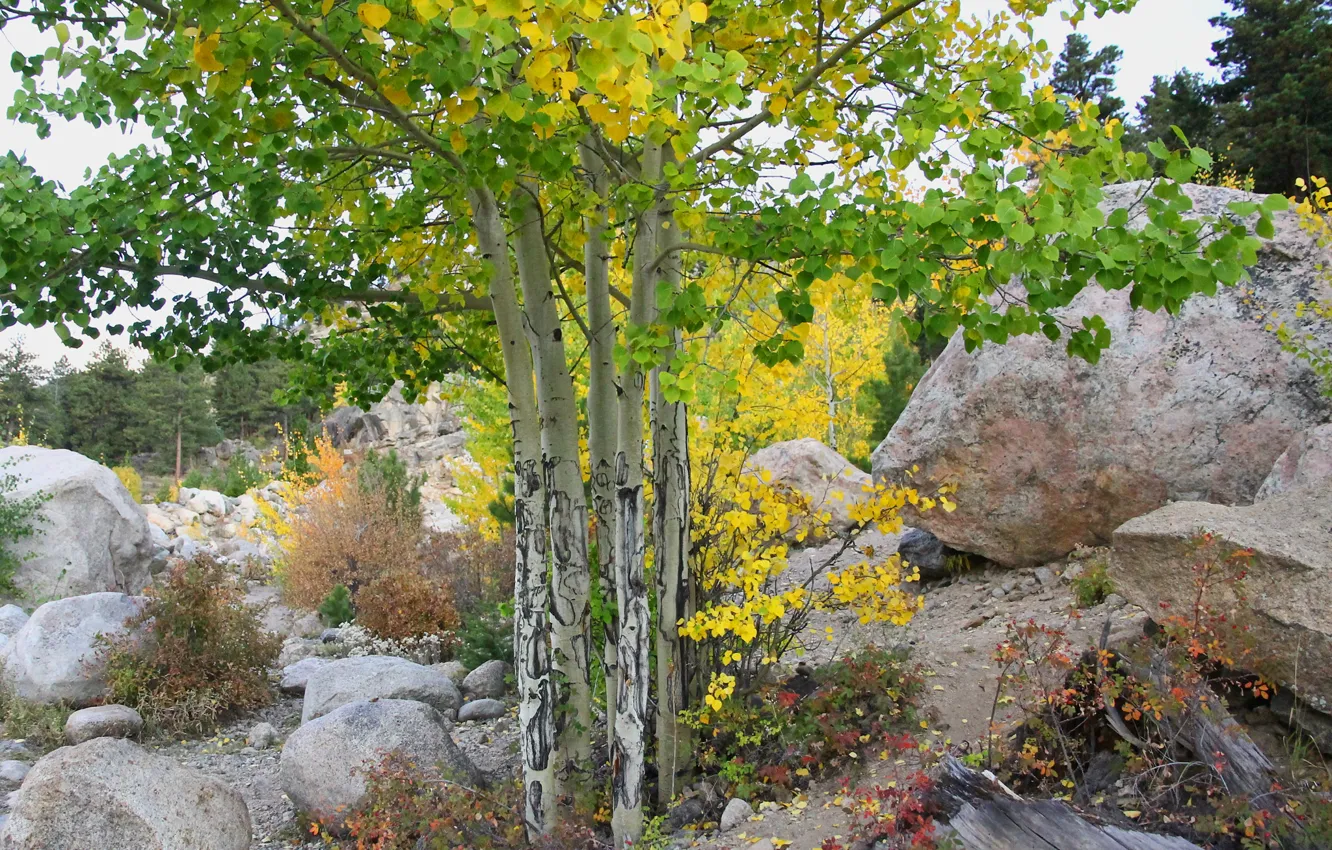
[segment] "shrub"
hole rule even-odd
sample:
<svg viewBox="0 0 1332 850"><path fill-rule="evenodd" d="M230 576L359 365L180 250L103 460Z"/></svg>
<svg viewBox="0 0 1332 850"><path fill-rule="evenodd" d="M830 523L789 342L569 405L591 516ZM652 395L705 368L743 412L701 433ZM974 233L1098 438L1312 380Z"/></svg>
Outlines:
<svg viewBox="0 0 1332 850"><path fill-rule="evenodd" d="M432 534L422 547L422 570L429 578L451 589L459 613L464 615L492 609L499 604L513 599L514 579L514 536L511 528L502 528L497 539L472 530Z"/></svg>
<svg viewBox="0 0 1332 850"><path fill-rule="evenodd" d="M30 702L20 698L6 686L0 689L0 729L6 738L25 740L46 752L65 745L64 726L73 709L65 704L47 705Z"/></svg>
<svg viewBox="0 0 1332 850"><path fill-rule="evenodd" d="M339 584L334 587L320 604L317 610L324 624L331 627L338 627L355 620L355 614L352 604L350 592L345 585Z"/></svg>
<svg viewBox="0 0 1332 850"><path fill-rule="evenodd" d="M381 575L392 571L414 568L418 561L419 521L406 518L391 509L382 491L363 491L344 473L325 481L311 490L290 519L290 532L282 541L284 556L280 576L284 596L292 603L314 611L336 585L344 585L349 589L354 607L359 607L360 590Z"/></svg>
<svg viewBox="0 0 1332 850"><path fill-rule="evenodd" d="M901 654L870 647L813 671L799 668L797 675L779 684L765 684L745 693L719 686L715 679L702 707L683 713L687 723L707 733L700 735L699 767L726 780L733 794L751 799L772 796L773 787L805 787L820 771L858 758L860 749L907 750L917 746L908 732L914 716L914 703L922 688L922 680ZM733 686L724 675L719 680Z"/></svg>
<svg viewBox="0 0 1332 850"><path fill-rule="evenodd" d="M522 820L524 805L521 783L506 781L487 789L470 788L437 769L413 764L400 755L390 755L383 763L365 772L367 789L366 802L346 823L357 850L450 850L455 847L476 850L588 850L599 846L588 829L564 823L557 825L553 834L532 844L528 842Z"/></svg>
<svg viewBox="0 0 1332 850"><path fill-rule="evenodd" d="M379 492L383 494L387 506L391 511L403 513L408 519L419 516L421 501L420 487L424 482L425 476L412 476L403 462L399 458L395 449L383 456L372 450L362 460L357 469L357 482L360 489L369 492Z"/></svg>
<svg viewBox="0 0 1332 850"><path fill-rule="evenodd" d="M143 482L139 473L132 466L124 465L111 468L117 477L129 492L133 500L137 503L142 501Z"/></svg>
<svg viewBox="0 0 1332 850"><path fill-rule="evenodd" d="M206 478L205 482L209 489L216 490L231 498L239 497L251 489L263 485L269 478L253 464L237 454L220 470L214 470Z"/></svg>
<svg viewBox="0 0 1332 850"><path fill-rule="evenodd" d="M451 632L458 627L458 618L449 588L408 569L398 569L381 574L363 587L356 596L357 620L377 635L396 640L427 634Z"/></svg>
<svg viewBox="0 0 1332 850"><path fill-rule="evenodd" d="M163 480L157 489L154 494L154 501L158 503L167 503L174 502L178 495L178 489L176 485L170 478Z"/></svg>
<svg viewBox="0 0 1332 850"><path fill-rule="evenodd" d="M31 555L23 550L27 541L35 535L40 517L39 512L43 504L49 499L48 495L38 492L22 498L15 498L13 494L21 482L20 478L10 470L14 461L0 462L0 594L12 596L19 592L13 581L20 567Z"/></svg>
<svg viewBox="0 0 1332 850"><path fill-rule="evenodd" d="M149 723L168 731L205 731L227 716L266 704L271 697L266 674L280 651L280 638L264 632L255 616L242 602L240 593L217 562L205 556L172 568L164 584L148 589L145 609L127 621L130 635L104 639L100 653L107 665L110 700L136 708ZM148 629L146 639L131 636L140 626Z"/></svg>
<svg viewBox="0 0 1332 850"><path fill-rule="evenodd" d="M1087 608L1100 604L1115 588L1108 574L1108 567L1104 560L1099 558L1088 561L1080 574L1071 580L1071 585L1078 607Z"/></svg>
<svg viewBox="0 0 1332 850"><path fill-rule="evenodd" d="M181 481L179 486L192 489L203 489L206 485L205 477L203 472L197 468L190 470Z"/></svg>
<svg viewBox="0 0 1332 850"><path fill-rule="evenodd" d="M513 630L512 621L499 606L488 610L465 615L457 635L460 646L457 653L458 660L471 670L490 660L501 660L511 665L514 661L513 648Z"/></svg>

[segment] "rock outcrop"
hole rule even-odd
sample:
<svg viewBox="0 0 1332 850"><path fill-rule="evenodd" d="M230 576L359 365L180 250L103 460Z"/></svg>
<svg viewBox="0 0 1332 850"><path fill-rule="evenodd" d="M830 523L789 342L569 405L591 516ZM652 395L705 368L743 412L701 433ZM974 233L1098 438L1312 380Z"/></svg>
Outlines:
<svg viewBox="0 0 1332 850"><path fill-rule="evenodd" d="M0 840L2 850L223 850L248 850L251 845L251 822L245 802L238 793L222 783L123 739L98 738L79 745L61 748L37 762L24 780Z"/></svg>
<svg viewBox="0 0 1332 850"><path fill-rule="evenodd" d="M16 572L15 585L30 599L46 599L105 591L139 593L151 581L155 563L155 548L149 526L129 492L111 470L75 452L24 446L0 448L0 464L12 464L6 469L19 479L11 498L20 499L40 492L46 497L33 536L14 543L16 555L29 555Z"/></svg>
<svg viewBox="0 0 1332 850"><path fill-rule="evenodd" d="M481 778L473 764L451 739L447 720L427 704L415 701L392 699L350 702L300 727L288 737L281 754L280 771L281 786L296 807L335 830L363 802L366 791L365 772L379 764L389 753L398 753L423 768L440 766L458 781L473 785Z"/></svg>
<svg viewBox="0 0 1332 850"><path fill-rule="evenodd" d="M104 698L106 689L105 671L98 659L98 635L124 636L126 620L139 612L142 599L110 591L56 600L40 606L7 644L0 648L0 662L4 681L20 699L43 704L67 702L80 707Z"/></svg>
<svg viewBox="0 0 1332 850"><path fill-rule="evenodd" d="M1304 431L1295 438L1277 460L1269 474L1259 489L1255 501L1292 490L1316 486L1325 486L1332 481L1332 424L1325 424Z"/></svg>
<svg viewBox="0 0 1332 850"><path fill-rule="evenodd" d="M1156 616L1190 612L1199 585L1194 566L1199 561L1194 539L1204 529L1214 536L1217 554L1223 556L1241 548L1253 551L1244 582L1246 602L1237 606L1233 586L1214 575L1204 600L1218 610L1227 612L1231 622L1248 627L1264 669L1307 704L1323 712L1332 712L1332 578L1332 479L1319 486L1289 491L1249 506L1231 507L1199 502L1176 502L1125 523L1114 534L1110 574L1118 592Z"/></svg>
<svg viewBox="0 0 1332 850"><path fill-rule="evenodd" d="M768 483L786 486L806 497L812 509L830 514L830 525L837 531L845 531L853 527L849 509L851 505L862 503L869 497L864 488L872 483L870 476L854 466L834 449L811 437L772 444L754 453L747 462L747 469L757 474L768 473Z"/></svg>
<svg viewBox="0 0 1332 850"><path fill-rule="evenodd" d="M1276 235L1261 251L1250 283L1187 301L1178 317L1132 309L1128 292L1087 288L1056 314L1064 324L1077 325L1084 316L1101 316L1113 339L1096 366L1066 355L1064 343L1028 336L968 353L959 332L920 382L901 417L873 455L875 480L902 480L917 466L916 484L956 483L956 512L907 513L906 522L935 534L944 544L1011 566L1034 566L1060 557L1079 545L1105 544L1117 526L1174 500L1242 504L1251 501L1280 453L1296 434L1325 420L1330 407L1312 370L1282 349L1265 324L1269 310L1332 344L1332 327L1315 319L1294 319L1296 304L1327 293L1316 264L1332 259L1300 228L1293 212L1275 215ZM1258 197L1215 187L1186 186L1196 214L1217 214L1231 201ZM1108 188L1106 207L1125 205L1143 186L1128 184Z"/></svg>
<svg viewBox="0 0 1332 850"><path fill-rule="evenodd" d="M360 700L387 699L418 701L446 714L455 714L461 703L461 696L457 687L450 678L441 671L397 657L387 656L360 656L335 660L316 669L308 675L304 695L302 723L307 723L333 711L343 705Z"/></svg>

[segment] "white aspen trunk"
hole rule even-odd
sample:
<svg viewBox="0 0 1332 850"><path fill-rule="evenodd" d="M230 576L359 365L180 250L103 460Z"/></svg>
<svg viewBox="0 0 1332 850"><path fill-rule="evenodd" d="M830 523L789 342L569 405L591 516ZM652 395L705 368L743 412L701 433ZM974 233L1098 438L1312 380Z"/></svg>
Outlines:
<svg viewBox="0 0 1332 850"><path fill-rule="evenodd" d="M523 311L535 367L538 407L541 419L541 449L551 548L551 590L550 603L552 664L555 686L556 771L564 795L581 791L590 772L591 693L590 688L590 578L587 540L588 516L579 453L579 426L573 382L569 370L542 226L537 184L521 180L512 197L510 215L514 229L514 247L523 299Z"/></svg>
<svg viewBox="0 0 1332 850"><path fill-rule="evenodd" d="M475 189L469 193L481 257L493 266L490 293L503 354L514 451L515 577L514 649L516 679L520 702L519 719L520 741L524 770L524 820L531 839L549 833L553 825L557 792L553 762L555 700L552 692L547 582L545 500L540 464L538 408L535 395L533 366L515 290L506 234L493 193L486 189Z"/></svg>
<svg viewBox="0 0 1332 850"><path fill-rule="evenodd" d="M615 543L614 466L617 421L616 414L617 371L613 356L615 337L610 298L609 271L610 252L603 235L608 223L605 201L608 191L607 169L600 157L585 141L580 147L580 157L599 202L595 212L585 219L584 265L589 329L589 383L587 407L592 507L596 522L596 536L599 572L603 597L607 601L615 599L614 547ZM605 681L608 753L614 748L616 707L619 685L617 653L617 623L611 618L604 623L603 669Z"/></svg>
<svg viewBox="0 0 1332 850"><path fill-rule="evenodd" d="M690 781L693 770L693 738L688 727L681 722L678 713L688 707L688 679L693 670L687 645L679 635L678 621L691 615L690 546L690 490L687 406L682 402L670 402L661 396L659 377L663 367L657 367L652 376L652 422L654 518L654 571L657 597L656 660L656 743L659 805L666 806ZM680 242L680 237L667 200L658 205L656 256L665 256L654 276L678 291L680 275L678 254L664 254ZM681 335L678 329L674 333L676 350L682 346Z"/></svg>
<svg viewBox="0 0 1332 850"><path fill-rule="evenodd" d="M615 468L615 559L619 633L618 658L621 676L615 716L616 736L612 753L612 828L617 849L638 841L643 831L643 784L651 674L649 656L650 611L644 572L645 550L644 527L643 422L645 371L631 360L621 380L618 402L618 435ZM641 212L634 244L634 269L629 322L637 327L649 324L654 297L651 265L656 255L656 210L654 204ZM650 185L656 185L661 171L661 144L647 141L642 156L642 178Z"/></svg>

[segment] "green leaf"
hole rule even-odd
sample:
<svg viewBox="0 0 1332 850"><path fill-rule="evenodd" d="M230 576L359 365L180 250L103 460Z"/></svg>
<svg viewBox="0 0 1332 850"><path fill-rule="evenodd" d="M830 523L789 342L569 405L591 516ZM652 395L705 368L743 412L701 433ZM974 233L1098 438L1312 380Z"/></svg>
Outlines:
<svg viewBox="0 0 1332 850"><path fill-rule="evenodd" d="M1266 196L1261 203L1263 209L1272 212L1285 211L1289 205L1288 200L1285 196L1278 194L1274 194Z"/></svg>

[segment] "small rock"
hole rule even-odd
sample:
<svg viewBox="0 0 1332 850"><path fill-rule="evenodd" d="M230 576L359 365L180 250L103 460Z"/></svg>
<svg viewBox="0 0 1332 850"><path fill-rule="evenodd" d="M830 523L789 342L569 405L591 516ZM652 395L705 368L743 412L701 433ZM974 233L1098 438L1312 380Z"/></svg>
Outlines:
<svg viewBox="0 0 1332 850"><path fill-rule="evenodd" d="M499 700L488 698L482 698L464 704L458 712L457 718L459 722L490 720L502 717L506 711L506 705Z"/></svg>
<svg viewBox="0 0 1332 850"><path fill-rule="evenodd" d="M7 791L16 790L30 770L30 766L23 761L11 760L0 761L0 790Z"/></svg>
<svg viewBox="0 0 1332 850"><path fill-rule="evenodd" d="M91 707L72 712L65 725L65 737L69 743L75 745L97 738L128 738L136 735L143 729L143 719L136 710L126 706L114 704Z"/></svg>
<svg viewBox="0 0 1332 850"><path fill-rule="evenodd" d="M995 599L1001 599L1006 595L1007 591L1002 587L995 587L990 591L990 596Z"/></svg>
<svg viewBox="0 0 1332 850"><path fill-rule="evenodd" d="M1118 593L1111 593L1105 597L1104 603L1110 610L1117 610L1124 607L1127 603L1126 599Z"/></svg>
<svg viewBox="0 0 1332 850"><path fill-rule="evenodd" d="M387 699L420 701L446 714L455 714L462 700L454 683L437 670L395 656L359 656L335 660L314 671L308 679L302 709L302 723L306 723L330 712L342 705L361 700Z"/></svg>
<svg viewBox="0 0 1332 850"><path fill-rule="evenodd" d="M722 832L727 832L742 826L754 813L752 807L747 801L739 798L733 798L727 803L720 820L720 828Z"/></svg>
<svg viewBox="0 0 1332 850"><path fill-rule="evenodd" d="M702 801L695 797L688 797L672 808L667 813L664 825L667 832L677 832L686 826L697 823L702 822L706 816L706 811Z"/></svg>
<svg viewBox="0 0 1332 850"><path fill-rule="evenodd" d="M1007 581L1002 584L1002 588L1005 594L1012 593L1016 587L1016 584L1012 581Z"/></svg>
<svg viewBox="0 0 1332 850"><path fill-rule="evenodd" d="M320 641L325 644L340 642L342 637L341 628L328 628L323 630L320 636Z"/></svg>
<svg viewBox="0 0 1332 850"><path fill-rule="evenodd" d="M1056 580L1056 576L1053 570L1047 567L1040 567L1035 570L1035 579L1042 585L1052 585Z"/></svg>
<svg viewBox="0 0 1332 850"><path fill-rule="evenodd" d="M260 750L269 748L277 741L278 735L273 726L266 722L260 722L254 726L247 736L247 745L255 749Z"/></svg>
<svg viewBox="0 0 1332 850"><path fill-rule="evenodd" d="M483 663L465 677L461 686L463 693L474 698L499 698L503 696L506 688L505 679L507 671L507 665L502 660L493 660Z"/></svg>
<svg viewBox="0 0 1332 850"><path fill-rule="evenodd" d="M23 609L13 604L7 604L0 608L0 635L11 636L15 635L28 620L29 616Z"/></svg>

